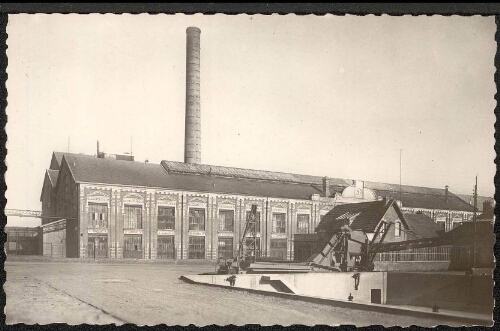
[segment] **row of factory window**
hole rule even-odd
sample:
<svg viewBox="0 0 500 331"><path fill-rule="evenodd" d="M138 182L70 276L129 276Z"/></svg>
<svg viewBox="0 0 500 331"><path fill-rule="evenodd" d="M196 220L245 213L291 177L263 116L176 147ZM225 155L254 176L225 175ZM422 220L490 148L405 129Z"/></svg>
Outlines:
<svg viewBox="0 0 500 331"><path fill-rule="evenodd" d="M87 253L89 258L108 258L108 244L106 235L93 235L88 237L88 245ZM142 246L142 235L125 235L124 239L123 258L136 258L140 259L144 258ZM173 259L177 256L175 246L175 236L159 236L157 244L157 258L162 259ZM205 244L205 236L189 236L188 259L205 259L206 255ZM218 249L217 253L219 258L231 258L235 255L233 238L218 238ZM271 256L275 258L286 259L287 239L271 239L270 246L270 250ZM257 238L256 244L257 250L257 256L261 257L260 238ZM249 245L251 239L247 237L247 245Z"/></svg>
<svg viewBox="0 0 500 331"><path fill-rule="evenodd" d="M88 228L108 228L108 204L88 203L89 219ZM124 205L123 229L142 229L143 224L142 213L142 207L135 205ZM175 230L175 207L164 207L160 206L158 209L157 224L159 230ZM189 208L189 230L198 231L205 231L205 224L206 218L205 213L205 209L195 208ZM234 232L235 224L234 210L219 210L219 219L218 232ZM286 233L286 213L272 213L272 232L277 234ZM297 214L297 228L295 233L304 234L309 233L309 226L310 218L308 214ZM260 220L256 224L256 232L260 232ZM256 219L261 220L260 212L257 212ZM250 212L248 210L246 215L247 219Z"/></svg>

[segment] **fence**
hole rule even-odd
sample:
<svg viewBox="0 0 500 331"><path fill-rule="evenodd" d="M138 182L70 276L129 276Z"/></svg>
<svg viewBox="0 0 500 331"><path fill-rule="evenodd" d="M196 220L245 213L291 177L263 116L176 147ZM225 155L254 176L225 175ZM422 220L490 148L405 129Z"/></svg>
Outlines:
<svg viewBox="0 0 500 331"><path fill-rule="evenodd" d="M468 261L471 255L471 248L468 246L440 246L436 247L430 247L410 249L402 251L397 251L378 253L373 261L380 262L426 262L445 261L464 262Z"/></svg>

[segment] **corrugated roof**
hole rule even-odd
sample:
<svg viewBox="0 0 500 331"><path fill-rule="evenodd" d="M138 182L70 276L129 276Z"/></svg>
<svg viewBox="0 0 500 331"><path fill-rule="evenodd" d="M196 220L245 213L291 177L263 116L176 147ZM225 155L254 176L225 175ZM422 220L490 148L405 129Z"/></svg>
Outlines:
<svg viewBox="0 0 500 331"><path fill-rule="evenodd" d="M443 230L440 225L436 224L431 218L424 214L410 214L405 213L404 217L407 222L409 226L411 231L419 238L429 238L436 237L440 234L438 233Z"/></svg>
<svg viewBox="0 0 500 331"><path fill-rule="evenodd" d="M249 169L201 164L190 164L179 162L169 161L163 160L161 163L167 171L167 172L172 173L195 174L216 176L232 178L241 178L261 180L310 184L322 185L324 177L318 176L304 175L288 173ZM329 178L330 184L332 186L346 187L353 184L353 180L349 180L334 178Z"/></svg>
<svg viewBox="0 0 500 331"><path fill-rule="evenodd" d="M386 202L387 201L381 200L380 201L346 204L337 206L323 216L315 231L318 232L320 231L333 232L340 230L343 225L346 224L346 219L342 216L348 213L351 215L358 214L352 221L351 225L349 227L353 230L361 230L365 232L374 232L378 224L389 208L393 205L398 208L392 199Z"/></svg>
<svg viewBox="0 0 500 331"><path fill-rule="evenodd" d="M206 175L233 178L239 178L298 183L318 185L322 185L323 181L323 177L276 172L248 169L237 168L198 164L189 164L164 160L161 163L169 173L173 173ZM444 189L421 187L406 185L401 185L401 199L404 207L418 208L469 211L473 211L473 207L452 193L448 191L448 201L446 202ZM398 200L400 199L400 188L399 184L390 184L365 181L365 187L372 189L380 196L386 196ZM346 179L330 178L330 191L341 193L343 189L354 184L354 180Z"/></svg>

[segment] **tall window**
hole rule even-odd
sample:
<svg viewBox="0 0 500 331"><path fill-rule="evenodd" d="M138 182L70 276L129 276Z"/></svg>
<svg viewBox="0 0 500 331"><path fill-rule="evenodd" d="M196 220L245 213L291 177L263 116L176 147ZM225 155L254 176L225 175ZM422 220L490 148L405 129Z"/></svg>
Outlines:
<svg viewBox="0 0 500 331"><path fill-rule="evenodd" d="M106 204L90 203L88 205L89 214L89 218L88 227L91 228L107 228L108 224L108 205Z"/></svg>
<svg viewBox="0 0 500 331"><path fill-rule="evenodd" d="M175 208L171 207L159 207L158 210L158 229L163 230L174 230L175 228Z"/></svg>
<svg viewBox="0 0 500 331"><path fill-rule="evenodd" d="M124 216L124 229L142 229L142 206L125 205Z"/></svg>
<svg viewBox="0 0 500 331"><path fill-rule="evenodd" d="M273 213L272 220L272 233L286 233L286 214L284 213Z"/></svg>
<svg viewBox="0 0 500 331"><path fill-rule="evenodd" d="M191 259L204 259L205 257L205 237L197 236L190 236L189 239L189 247L188 258Z"/></svg>
<svg viewBox="0 0 500 331"><path fill-rule="evenodd" d="M297 217L297 233L300 234L305 234L309 233L309 215L305 214L298 214Z"/></svg>
<svg viewBox="0 0 500 331"><path fill-rule="evenodd" d="M400 237L401 235L401 224L400 222L396 222L395 225L395 237Z"/></svg>
<svg viewBox="0 0 500 331"><path fill-rule="evenodd" d="M220 210L219 213L219 231L222 232L233 232L234 230L234 211L232 210Z"/></svg>
<svg viewBox="0 0 500 331"><path fill-rule="evenodd" d="M259 233L260 231L260 222L261 218L260 217L260 212L257 211L256 213L256 217L255 222L256 220L255 229L256 233ZM250 213L250 211L247 211L246 214L245 223L248 218Z"/></svg>
<svg viewBox="0 0 500 331"><path fill-rule="evenodd" d="M232 258L233 256L233 238L225 238L219 237L218 240L218 257L227 259L228 258Z"/></svg>
<svg viewBox="0 0 500 331"><path fill-rule="evenodd" d="M202 231L206 230L205 229L205 210L203 209L196 209L193 208L189 209L189 230Z"/></svg>

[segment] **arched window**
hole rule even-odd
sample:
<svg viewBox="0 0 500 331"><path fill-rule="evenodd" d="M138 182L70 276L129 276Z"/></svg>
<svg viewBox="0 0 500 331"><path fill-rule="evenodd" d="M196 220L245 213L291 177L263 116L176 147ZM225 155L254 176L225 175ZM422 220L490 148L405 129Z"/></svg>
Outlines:
<svg viewBox="0 0 500 331"><path fill-rule="evenodd" d="M395 225L395 237L400 237L401 235L401 224L400 222L396 222Z"/></svg>

